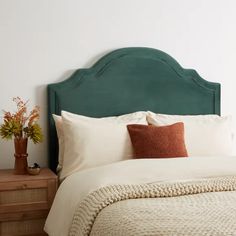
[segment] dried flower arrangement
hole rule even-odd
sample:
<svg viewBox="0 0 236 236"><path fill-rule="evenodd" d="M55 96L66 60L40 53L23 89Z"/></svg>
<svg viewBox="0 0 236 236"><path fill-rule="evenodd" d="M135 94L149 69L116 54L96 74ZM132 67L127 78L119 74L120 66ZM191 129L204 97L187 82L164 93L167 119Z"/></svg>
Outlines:
<svg viewBox="0 0 236 236"><path fill-rule="evenodd" d="M42 130L39 124L37 123L39 118L39 107L35 106L33 110L29 113L27 113L27 109L28 101L24 102L20 97L15 97L17 98L13 98L13 100L16 104L17 108L17 112L13 113L6 111L2 111L4 112L3 123L0 127L0 136L4 139L12 139L13 136L16 139L27 138L31 139L35 144L41 142L42 142L43 138Z"/></svg>

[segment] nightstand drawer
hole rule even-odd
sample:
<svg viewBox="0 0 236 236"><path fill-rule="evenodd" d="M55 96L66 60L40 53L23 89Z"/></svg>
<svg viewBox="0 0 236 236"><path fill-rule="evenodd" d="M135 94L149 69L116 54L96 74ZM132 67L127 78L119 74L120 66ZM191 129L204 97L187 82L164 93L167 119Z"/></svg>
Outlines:
<svg viewBox="0 0 236 236"><path fill-rule="evenodd" d="M33 181L18 181L6 182L0 183L0 191L15 190L35 189L38 188L46 188L47 186L47 180L43 180L39 181L35 180Z"/></svg>
<svg viewBox="0 0 236 236"><path fill-rule="evenodd" d="M47 187L40 189L31 189L19 190L1 191L0 194L0 206L3 205L17 203L27 203L32 202L47 201Z"/></svg>
<svg viewBox="0 0 236 236"><path fill-rule="evenodd" d="M41 218L43 219L32 219L20 221L1 222L0 223L0 235L8 236L29 235L46 235L43 230L45 219Z"/></svg>
<svg viewBox="0 0 236 236"><path fill-rule="evenodd" d="M51 204L49 197L50 193L52 189L50 186L51 180L43 180L39 181L35 180L36 181L24 181L4 183L0 183L0 213L11 212L16 212L27 211L40 210L49 209ZM53 181L55 189L55 181Z"/></svg>

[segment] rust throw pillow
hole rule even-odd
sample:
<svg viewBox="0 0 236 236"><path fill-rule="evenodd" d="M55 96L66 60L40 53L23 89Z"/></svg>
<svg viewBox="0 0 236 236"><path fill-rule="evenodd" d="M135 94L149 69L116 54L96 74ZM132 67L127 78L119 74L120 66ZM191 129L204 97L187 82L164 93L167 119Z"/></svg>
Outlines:
<svg viewBox="0 0 236 236"><path fill-rule="evenodd" d="M136 124L132 125L127 125L127 127L131 140L133 146L134 154L134 158L161 158L182 157L186 157L188 156L185 144L184 135L184 124L181 122L179 122L174 124L166 126L141 125Z"/></svg>

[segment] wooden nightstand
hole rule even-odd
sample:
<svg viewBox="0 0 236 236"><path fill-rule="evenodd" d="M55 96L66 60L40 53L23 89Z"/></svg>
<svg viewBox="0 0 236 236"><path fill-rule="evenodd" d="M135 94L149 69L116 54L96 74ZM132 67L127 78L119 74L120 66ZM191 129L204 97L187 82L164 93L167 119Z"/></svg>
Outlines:
<svg viewBox="0 0 236 236"><path fill-rule="evenodd" d="M43 230L44 224L57 190L57 176L49 169L46 168L41 170L40 174L35 176L27 175L14 175L12 170L0 170L0 235L5 236L31 235L32 236L46 235Z"/></svg>

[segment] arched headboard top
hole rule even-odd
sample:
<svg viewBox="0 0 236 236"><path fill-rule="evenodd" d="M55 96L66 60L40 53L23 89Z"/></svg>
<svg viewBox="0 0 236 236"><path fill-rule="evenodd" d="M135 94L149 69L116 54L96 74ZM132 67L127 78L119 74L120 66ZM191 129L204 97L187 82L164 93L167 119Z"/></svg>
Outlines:
<svg viewBox="0 0 236 236"><path fill-rule="evenodd" d="M54 122L53 123L52 114L56 114L60 115L62 109L78 114L95 117L101 117L119 115L142 110L145 111L150 110L157 113L176 114L220 114L220 84L207 81L201 78L195 70L187 69L182 68L175 59L162 51L150 48L123 48L111 52L104 56L90 68L76 70L70 78L60 83L52 84L48 86L49 123L50 155L50 167L55 170L57 159L57 141Z"/></svg>

